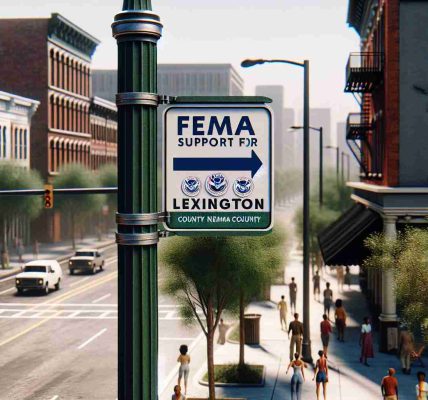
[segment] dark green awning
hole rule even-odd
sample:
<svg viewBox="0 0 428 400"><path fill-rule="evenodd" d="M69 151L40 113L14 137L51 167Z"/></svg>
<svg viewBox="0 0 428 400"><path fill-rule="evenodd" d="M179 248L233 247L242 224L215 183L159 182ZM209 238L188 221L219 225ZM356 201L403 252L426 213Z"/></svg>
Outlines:
<svg viewBox="0 0 428 400"><path fill-rule="evenodd" d="M366 237L373 233L382 231L383 224L380 215L360 204L355 204L338 219L317 236L325 265L361 265L362 261L368 256L368 251L365 247L363 242Z"/></svg>

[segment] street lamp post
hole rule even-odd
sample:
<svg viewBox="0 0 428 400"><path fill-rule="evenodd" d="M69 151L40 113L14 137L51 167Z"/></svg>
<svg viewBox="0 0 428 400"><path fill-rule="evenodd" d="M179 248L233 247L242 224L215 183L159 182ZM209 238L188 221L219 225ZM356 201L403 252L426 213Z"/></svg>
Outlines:
<svg viewBox="0 0 428 400"><path fill-rule="evenodd" d="M116 97L116 103L118 107L118 210L117 217L118 231L116 235L118 246L118 400L156 400L158 396L158 360L158 304L157 281L157 245L159 238L158 228L159 217L157 199L157 110L158 103L157 86L157 42L163 32L159 17L151 11L151 0L123 0L123 11L116 16L112 26L113 33L118 45L118 93Z"/></svg>
<svg viewBox="0 0 428 400"><path fill-rule="evenodd" d="M308 128L318 132L319 132L319 206L322 207L323 205L323 127L318 128L309 126L311 127ZM303 127L299 126L292 126L289 128L294 129L303 129Z"/></svg>
<svg viewBox="0 0 428 400"><path fill-rule="evenodd" d="M336 151L336 173L337 183L339 186L339 167L340 169L339 160L339 152L340 150L338 146L335 146L329 145L325 147L327 148L325 149L335 149Z"/></svg>
<svg viewBox="0 0 428 400"><path fill-rule="evenodd" d="M304 60L304 63L281 59L274 59L270 60L258 59L253 60L247 59L241 62L242 67L246 68L267 63L285 63L303 68L304 72L304 93L303 116L303 128L304 140L303 159L304 163L303 168L303 312L303 317L304 331L302 347L302 357L307 363L312 363L310 332L310 256L309 224L310 190L310 167L309 163L310 157L310 151L309 128L310 124L309 113L309 60Z"/></svg>

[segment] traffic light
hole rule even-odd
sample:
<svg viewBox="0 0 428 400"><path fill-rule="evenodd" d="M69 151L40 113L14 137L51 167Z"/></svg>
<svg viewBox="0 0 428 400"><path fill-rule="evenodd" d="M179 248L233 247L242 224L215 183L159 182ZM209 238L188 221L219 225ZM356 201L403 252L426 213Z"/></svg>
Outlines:
<svg viewBox="0 0 428 400"><path fill-rule="evenodd" d="M44 207L48 209L54 208L53 207L54 202L53 193L53 185L47 184L45 184L44 187Z"/></svg>

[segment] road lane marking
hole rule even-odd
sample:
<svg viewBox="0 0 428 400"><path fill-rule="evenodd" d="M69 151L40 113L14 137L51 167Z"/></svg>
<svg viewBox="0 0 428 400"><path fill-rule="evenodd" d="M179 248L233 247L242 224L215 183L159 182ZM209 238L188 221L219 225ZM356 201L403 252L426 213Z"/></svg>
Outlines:
<svg viewBox="0 0 428 400"><path fill-rule="evenodd" d="M51 306L54 301L59 302L64 301L71 297L79 295L88 290L105 283L117 277L117 270L104 277L91 282L80 287L72 290L68 293L64 293L64 294L42 303L42 305L51 304ZM0 347L4 346L39 327L47 322L52 319L57 315L55 314L42 320L21 331L9 338L0 343ZM58 312L58 316L59 315L62 311ZM36 305L35 310L38 305Z"/></svg>
<svg viewBox="0 0 428 400"><path fill-rule="evenodd" d="M107 328L104 328L96 334L90 338L78 347L79 350L83 348L94 340L98 337L105 333L107 330Z"/></svg>
<svg viewBox="0 0 428 400"><path fill-rule="evenodd" d="M175 337L159 337L159 340L172 341L184 341L188 342L193 340L196 338L192 337L185 338Z"/></svg>
<svg viewBox="0 0 428 400"><path fill-rule="evenodd" d="M7 344L24 335L27 333L31 332L33 330L42 325L51 319L53 318L51 317L47 317L49 318L44 319L29 327L13 336L7 339L2 342L0 342L0 347L2 347Z"/></svg>
<svg viewBox="0 0 428 400"><path fill-rule="evenodd" d="M16 290L16 288L14 287L12 287L10 288L0 292L0 295L7 293L11 291Z"/></svg>
<svg viewBox="0 0 428 400"><path fill-rule="evenodd" d="M54 396L49 400L56 400L60 398L58 397L60 396L56 395Z"/></svg>
<svg viewBox="0 0 428 400"><path fill-rule="evenodd" d="M92 303L97 303L111 296L111 293L109 293L105 295L100 297L100 298L97 299L92 301Z"/></svg>
<svg viewBox="0 0 428 400"><path fill-rule="evenodd" d="M72 287L78 284L82 284L81 283L86 281L90 279L91 277L92 276L87 276L89 277L86 277L82 279L80 279L74 282L67 286Z"/></svg>

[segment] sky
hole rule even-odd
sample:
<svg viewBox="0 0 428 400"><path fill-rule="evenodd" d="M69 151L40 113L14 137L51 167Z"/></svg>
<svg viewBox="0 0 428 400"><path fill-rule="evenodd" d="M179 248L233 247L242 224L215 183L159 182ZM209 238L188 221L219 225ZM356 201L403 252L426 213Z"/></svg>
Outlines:
<svg viewBox="0 0 428 400"><path fill-rule="evenodd" d="M358 34L346 25L348 0L152 0L152 10L159 15L164 26L163 35L158 44L158 63L231 63L245 80L245 95L254 95L255 85L283 85L285 89L284 107L295 108L299 116L302 103L303 69L284 64L264 65L246 69L240 68L240 62L247 58L281 58L295 61L310 60L310 107L324 107L332 109L332 129L335 130L336 122L344 121L348 113L359 109L352 95L344 93L345 67L349 53L359 49ZM105 69L116 68L117 62L116 42L111 35L111 23L115 14L121 11L122 0L0 0L1 17L47 17L53 12L58 12L97 38L102 41L93 58L93 67Z"/></svg>

